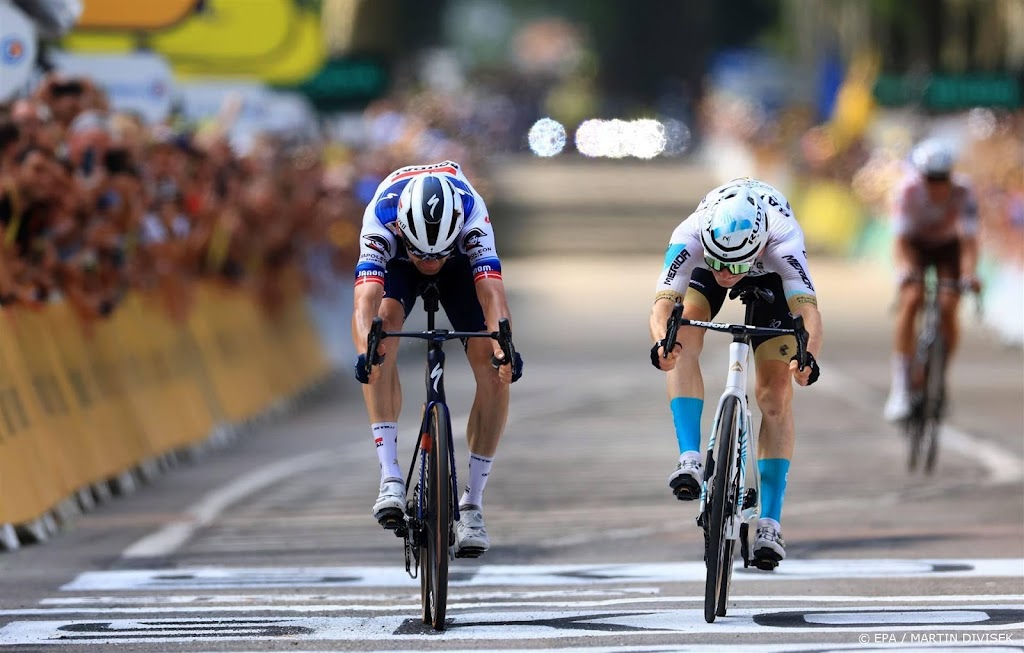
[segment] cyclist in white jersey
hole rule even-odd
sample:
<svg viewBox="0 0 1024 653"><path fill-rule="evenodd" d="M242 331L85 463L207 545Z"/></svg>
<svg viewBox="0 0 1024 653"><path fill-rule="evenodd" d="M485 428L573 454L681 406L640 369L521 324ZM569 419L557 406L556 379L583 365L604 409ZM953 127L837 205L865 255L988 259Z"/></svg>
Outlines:
<svg viewBox="0 0 1024 653"><path fill-rule="evenodd" d="M816 359L822 346L822 326L815 291L808 269L803 234L784 195L770 185L744 177L714 189L701 202L695 211L673 231L657 286L650 321L652 364L666 372L668 393L680 453L676 470L669 476L669 486L680 501L699 498L702 475L700 423L704 396L704 385L699 363L705 331L691 327L679 330L677 346L663 358L667 322L675 301L683 302L683 318L708 321L719 311L731 286L757 285L772 290L777 299L773 304L759 304L752 316L755 326L792 327L792 314L802 316L808 333L809 365L799 372L794 337L752 338L756 370L756 401L762 413L757 450L762 510L752 555L778 562L786 557L781 530L781 511L795 438L792 410L792 379L802 386L813 384L820 374Z"/></svg>
<svg viewBox="0 0 1024 653"><path fill-rule="evenodd" d="M898 274L899 294L897 319L895 325L890 393L884 409L886 420L897 421L906 418L910 413L909 366L915 343L915 319L924 300L923 273L926 267L935 266L939 282L939 303L942 328L948 361L955 350L959 333L957 315L960 290L980 291L977 274L978 250L977 240L978 222L977 204L972 188L966 180L951 173L955 162L952 150L939 140L925 140L913 150L911 160L913 165L897 187L893 222L895 263Z"/></svg>
<svg viewBox="0 0 1024 653"><path fill-rule="evenodd" d="M406 490L397 458L397 421L401 407L401 391L396 363L399 339L384 339L376 353L378 362L366 376L367 339L374 317L382 317L384 331L400 331L425 283L436 282L440 303L455 331L497 331L499 319L510 316L488 211L482 197L475 191L456 162L446 161L432 165L404 167L387 175L364 212L355 282L352 332L357 353L356 376L364 385L363 391L381 471L380 493L373 507L374 518L387 527L400 523L406 504ZM476 338L464 342L476 383L476 393L467 424L469 452L468 482L460 501L460 520L456 525L456 547L486 551L490 545L482 514L483 492L508 415L509 385L521 376L523 362L518 353L510 365L492 366L492 356L503 360L502 350L495 340Z"/></svg>

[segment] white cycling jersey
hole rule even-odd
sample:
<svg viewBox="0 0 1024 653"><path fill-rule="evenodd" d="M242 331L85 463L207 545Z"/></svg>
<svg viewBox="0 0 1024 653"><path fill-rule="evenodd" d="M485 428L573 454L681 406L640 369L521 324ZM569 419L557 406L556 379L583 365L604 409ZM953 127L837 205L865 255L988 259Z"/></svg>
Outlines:
<svg viewBox="0 0 1024 653"><path fill-rule="evenodd" d="M393 257L406 257L404 246L400 244L401 235L396 220L398 202L403 189L413 177L429 173L449 176L454 186L460 194L464 213L464 225L457 239L458 251L469 258L475 281L487 278L501 279L501 264L496 252L493 232L484 200L474 189L456 162L444 161L433 165L407 166L390 173L378 187L372 200L365 209L360 237L360 252L355 273L355 284L374 282L384 284L387 264Z"/></svg>
<svg viewBox="0 0 1024 653"><path fill-rule="evenodd" d="M926 179L915 170L907 173L896 188L893 228L894 234L928 245L941 245L965 237L973 237L977 234L979 221L975 194L969 182L964 178L954 175L952 179L953 188L947 202L939 203L930 200Z"/></svg>
<svg viewBox="0 0 1024 653"><path fill-rule="evenodd" d="M748 274L754 277L774 273L780 276L788 304L793 310L800 303L816 303L815 289L808 270L803 232L796 220L788 201L782 193L770 185L753 179L732 181L711 191L700 203L695 211L673 231L666 254L664 267L656 285L656 299L664 297L675 299L684 296L693 270L698 267L706 267L700 232L705 212L711 208L720 196L723 188L742 182L761 196L767 215L767 243Z"/></svg>

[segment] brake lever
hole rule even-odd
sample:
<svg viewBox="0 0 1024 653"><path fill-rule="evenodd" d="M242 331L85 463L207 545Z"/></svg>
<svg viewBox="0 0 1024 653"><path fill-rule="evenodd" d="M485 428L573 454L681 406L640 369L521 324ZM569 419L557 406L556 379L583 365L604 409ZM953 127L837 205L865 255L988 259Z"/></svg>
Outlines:
<svg viewBox="0 0 1024 653"><path fill-rule="evenodd" d="M674 305L666 327L666 334L663 345L663 351L662 358L667 359L669 351L672 351L677 343L677 333L680 326L683 305L677 301Z"/></svg>

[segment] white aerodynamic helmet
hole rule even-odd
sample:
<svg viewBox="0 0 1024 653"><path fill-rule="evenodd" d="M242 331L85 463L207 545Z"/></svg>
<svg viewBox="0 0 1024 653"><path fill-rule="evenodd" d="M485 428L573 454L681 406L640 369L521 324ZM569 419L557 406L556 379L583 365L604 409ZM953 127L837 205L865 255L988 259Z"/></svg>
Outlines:
<svg viewBox="0 0 1024 653"><path fill-rule="evenodd" d="M922 176L936 179L949 178L955 163L955 155L951 147L946 143L938 139L930 139L924 141L914 148L911 156L911 160L914 166Z"/></svg>
<svg viewBox="0 0 1024 653"><path fill-rule="evenodd" d="M452 253L464 224L462 197L446 175L424 174L413 178L404 188L399 199L396 221L404 237L406 248L415 256L441 257Z"/></svg>
<svg viewBox="0 0 1024 653"><path fill-rule="evenodd" d="M767 238L767 216L760 196L745 184L738 184L721 190L717 198L704 212L701 227L701 237L707 265L715 271L725 269L734 274L743 274L748 272L765 246Z"/></svg>

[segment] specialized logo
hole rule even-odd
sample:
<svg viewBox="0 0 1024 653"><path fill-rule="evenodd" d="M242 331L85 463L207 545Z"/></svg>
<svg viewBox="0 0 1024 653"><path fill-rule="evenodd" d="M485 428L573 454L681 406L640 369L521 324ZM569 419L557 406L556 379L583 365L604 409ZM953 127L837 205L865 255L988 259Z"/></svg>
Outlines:
<svg viewBox="0 0 1024 653"><path fill-rule="evenodd" d="M437 363L430 373L430 378L433 379L433 388L436 393L438 390L438 384L440 380L443 373L443 369L441 368L440 363Z"/></svg>
<svg viewBox="0 0 1024 653"><path fill-rule="evenodd" d="M463 249L468 252L472 250L483 246L479 239L486 237L486 233L478 227L474 227L466 233L463 239Z"/></svg>
<svg viewBox="0 0 1024 653"><path fill-rule="evenodd" d="M393 199L400 196L396 193L392 192L388 192L380 197L377 201L378 203Z"/></svg>
<svg viewBox="0 0 1024 653"><path fill-rule="evenodd" d="M21 61L24 57L27 50L26 44L20 36L15 35L3 38L0 42L0 59L3 63L12 65Z"/></svg>
<svg viewBox="0 0 1024 653"><path fill-rule="evenodd" d="M426 203L430 206L430 212L431 218L435 218L434 213L436 208L440 201L440 198L435 194Z"/></svg>
<svg viewBox="0 0 1024 653"><path fill-rule="evenodd" d="M807 288L813 291L815 290L813 285L806 272L799 261L793 255L786 255L782 257L789 265L795 269Z"/></svg>
<svg viewBox="0 0 1024 653"><path fill-rule="evenodd" d="M390 256L391 252L391 244L385 237L375 234L370 234L363 237L368 247L386 256Z"/></svg>
<svg viewBox="0 0 1024 653"><path fill-rule="evenodd" d="M690 252L683 247L676 255L667 270L664 283L667 285L673 282L680 268L683 264L690 256Z"/></svg>

